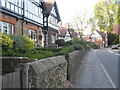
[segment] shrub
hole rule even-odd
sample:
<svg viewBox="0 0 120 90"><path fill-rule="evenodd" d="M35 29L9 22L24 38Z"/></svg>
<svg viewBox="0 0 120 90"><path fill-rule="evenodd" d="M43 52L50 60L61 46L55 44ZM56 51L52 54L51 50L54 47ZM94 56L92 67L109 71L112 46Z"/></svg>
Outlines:
<svg viewBox="0 0 120 90"><path fill-rule="evenodd" d="M69 53L75 50L74 47L70 46L66 46L68 47L63 47L61 51L59 53L60 55L64 55Z"/></svg>
<svg viewBox="0 0 120 90"><path fill-rule="evenodd" d="M19 50L23 51L21 50L25 51L24 50L34 49L34 41L27 36L17 35L12 35L10 36L13 41L14 39L14 46L13 44L14 48L14 49Z"/></svg>
<svg viewBox="0 0 120 90"><path fill-rule="evenodd" d="M71 46L73 46L75 50L84 50L84 47L82 45L78 44L74 44Z"/></svg>
<svg viewBox="0 0 120 90"><path fill-rule="evenodd" d="M30 49L34 49L35 42L30 38L28 36L24 36L24 37L26 40L25 48Z"/></svg>
<svg viewBox="0 0 120 90"><path fill-rule="evenodd" d="M56 40L55 43L59 46L64 46L65 44L65 43L64 39L58 39L60 40Z"/></svg>
<svg viewBox="0 0 120 90"><path fill-rule="evenodd" d="M100 48L100 46L92 42L88 42L86 43L90 46L89 47L96 49Z"/></svg>
<svg viewBox="0 0 120 90"><path fill-rule="evenodd" d="M65 46L71 46L73 44L72 41L72 40L65 42Z"/></svg>
<svg viewBox="0 0 120 90"><path fill-rule="evenodd" d="M0 31L0 44L2 45L2 49L5 50L7 50L13 48L13 41L9 36L9 35L4 34L6 33L1 33Z"/></svg>
<svg viewBox="0 0 120 90"><path fill-rule="evenodd" d="M80 38L74 38L72 41L72 43L80 44Z"/></svg>

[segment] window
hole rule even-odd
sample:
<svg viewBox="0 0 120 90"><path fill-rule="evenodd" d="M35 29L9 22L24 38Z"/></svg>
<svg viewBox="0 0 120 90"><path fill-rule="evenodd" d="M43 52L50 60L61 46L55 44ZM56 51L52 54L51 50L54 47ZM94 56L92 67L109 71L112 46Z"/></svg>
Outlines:
<svg viewBox="0 0 120 90"><path fill-rule="evenodd" d="M29 36L32 40L36 41L36 31L31 29L29 31Z"/></svg>
<svg viewBox="0 0 120 90"><path fill-rule="evenodd" d="M49 23L50 23L56 26L57 25L57 21L55 17L51 16L49 18Z"/></svg>
<svg viewBox="0 0 120 90"><path fill-rule="evenodd" d="M25 16L35 21L42 23L42 9L33 3L31 2L33 1L27 0L25 3Z"/></svg>
<svg viewBox="0 0 120 90"><path fill-rule="evenodd" d="M13 28L13 24L8 23L1 21L0 22L0 32L5 33L10 35L13 34L14 30Z"/></svg>

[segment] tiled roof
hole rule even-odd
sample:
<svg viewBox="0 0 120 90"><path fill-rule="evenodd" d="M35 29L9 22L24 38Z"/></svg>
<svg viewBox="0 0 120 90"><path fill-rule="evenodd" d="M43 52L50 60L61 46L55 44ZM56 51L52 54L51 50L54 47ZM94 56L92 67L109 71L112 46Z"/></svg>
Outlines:
<svg viewBox="0 0 120 90"><path fill-rule="evenodd" d="M72 33L72 37L74 38L78 37L78 33L74 31Z"/></svg>
<svg viewBox="0 0 120 90"><path fill-rule="evenodd" d="M64 37L65 37L66 34L68 30L67 28L61 27L63 28L59 28L60 33L59 36Z"/></svg>
<svg viewBox="0 0 120 90"><path fill-rule="evenodd" d="M49 0L45 1L46 12L43 13L48 13L48 15L51 11L53 7L55 2L53 1L55 0Z"/></svg>

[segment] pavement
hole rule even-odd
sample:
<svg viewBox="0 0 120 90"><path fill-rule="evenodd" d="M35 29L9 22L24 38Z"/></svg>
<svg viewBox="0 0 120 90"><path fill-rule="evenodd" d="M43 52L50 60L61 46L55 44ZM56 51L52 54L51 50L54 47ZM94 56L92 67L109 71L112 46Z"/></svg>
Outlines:
<svg viewBox="0 0 120 90"><path fill-rule="evenodd" d="M77 79L76 84L72 87L75 88L116 88L109 75L101 62L101 61L96 52L98 51L96 50L91 50L91 51L87 53L87 54L82 61L82 63L79 70L77 74Z"/></svg>

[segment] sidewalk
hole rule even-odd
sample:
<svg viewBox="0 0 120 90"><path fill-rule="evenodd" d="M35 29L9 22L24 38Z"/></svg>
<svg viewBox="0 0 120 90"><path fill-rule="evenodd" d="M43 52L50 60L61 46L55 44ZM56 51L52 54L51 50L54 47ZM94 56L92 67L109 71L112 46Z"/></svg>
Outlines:
<svg viewBox="0 0 120 90"><path fill-rule="evenodd" d="M77 75L77 80L75 86L72 88L113 88L106 74L101 65L101 63L97 55L96 56L96 52L95 50L91 50L84 58L82 63L80 67L80 69Z"/></svg>

